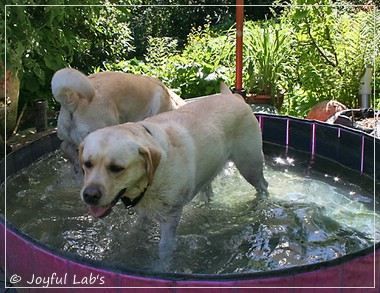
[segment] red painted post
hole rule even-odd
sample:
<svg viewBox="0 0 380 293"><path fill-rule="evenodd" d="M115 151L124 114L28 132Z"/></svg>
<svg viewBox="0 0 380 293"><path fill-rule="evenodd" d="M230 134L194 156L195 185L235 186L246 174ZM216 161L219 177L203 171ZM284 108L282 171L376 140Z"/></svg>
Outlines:
<svg viewBox="0 0 380 293"><path fill-rule="evenodd" d="M235 89L238 91L242 90L242 73L243 67L242 69L243 61L243 29L244 7L244 0L236 0L236 76Z"/></svg>

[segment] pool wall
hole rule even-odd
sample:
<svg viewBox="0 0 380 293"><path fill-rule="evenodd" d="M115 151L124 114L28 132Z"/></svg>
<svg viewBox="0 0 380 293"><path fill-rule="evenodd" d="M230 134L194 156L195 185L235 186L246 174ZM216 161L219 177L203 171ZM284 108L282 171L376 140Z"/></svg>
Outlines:
<svg viewBox="0 0 380 293"><path fill-rule="evenodd" d="M380 144L379 140L363 132L354 130L343 126L336 125L284 116L266 115L262 114L257 116L261 127L264 141L280 145L289 148L310 153L311 157L322 157L330 160L349 168L370 176L375 177L376 181L380 181L380 166L375 164L375 153L380 154Z"/></svg>
<svg viewBox="0 0 380 293"><path fill-rule="evenodd" d="M378 243L374 246L333 260L304 266L266 272L218 275L204 275L164 273L132 269L124 266L87 259L74 254L61 251L37 240L19 230L1 216L0 231L3 238L0 242L0 259L2 267L19 292L41 292L41 287L60 287L62 292L87 292L88 287L106 288L102 292L121 292L121 287L144 287L155 288L160 287L162 292L182 292L185 288L194 287L208 288L207 292L211 291L220 292L219 287L227 288L222 292L248 292L248 287L261 288L258 292L265 288L265 292L278 292L279 287L281 292L302 292L308 288L314 288L314 292L379 292L380 273L380 247ZM259 114L258 118L263 132L263 138L265 142L281 145L290 151L294 149L310 153L311 159L323 157L372 177L379 181L379 168L375 163L375 154L379 149L379 141L364 133L343 127L283 116ZM1 180L33 162L42 155L58 148L59 142L55 134L51 134L11 154L2 163Z"/></svg>

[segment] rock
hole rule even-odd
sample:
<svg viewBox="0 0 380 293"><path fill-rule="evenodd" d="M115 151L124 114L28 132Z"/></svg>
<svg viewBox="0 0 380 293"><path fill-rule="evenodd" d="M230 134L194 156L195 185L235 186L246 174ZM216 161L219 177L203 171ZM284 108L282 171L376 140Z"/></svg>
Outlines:
<svg viewBox="0 0 380 293"><path fill-rule="evenodd" d="M330 101L323 101L317 104L313 107L312 107L307 116L307 119L314 120L322 121L324 122L326 121L336 113L347 109L347 107L343 104L337 101L333 100L328 100Z"/></svg>

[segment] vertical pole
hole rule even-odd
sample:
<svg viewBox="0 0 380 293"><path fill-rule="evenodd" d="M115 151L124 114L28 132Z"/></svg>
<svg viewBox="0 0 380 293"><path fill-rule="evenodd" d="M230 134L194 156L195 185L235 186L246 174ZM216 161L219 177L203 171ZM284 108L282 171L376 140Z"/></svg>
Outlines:
<svg viewBox="0 0 380 293"><path fill-rule="evenodd" d="M243 62L242 58L243 52L243 29L244 7L244 0L236 0L236 77L235 88L238 92L242 90L242 66Z"/></svg>
<svg viewBox="0 0 380 293"><path fill-rule="evenodd" d="M361 95L361 97L359 105L361 108L370 108L370 99L372 91L371 85L372 79L372 68L370 64L367 64L365 68L365 72L361 79L361 83L359 88L359 92Z"/></svg>
<svg viewBox="0 0 380 293"><path fill-rule="evenodd" d="M36 128L37 132L42 132L47 130L47 111L48 105L46 100L36 100L35 102L34 100L35 110L35 118Z"/></svg>

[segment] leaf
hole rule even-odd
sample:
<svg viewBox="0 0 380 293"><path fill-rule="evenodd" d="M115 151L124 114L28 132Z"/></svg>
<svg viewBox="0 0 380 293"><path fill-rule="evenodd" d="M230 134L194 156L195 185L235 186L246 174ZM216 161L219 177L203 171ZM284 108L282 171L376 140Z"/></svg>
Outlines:
<svg viewBox="0 0 380 293"><path fill-rule="evenodd" d="M61 62L57 62L60 58L60 56L56 56L48 54L47 54L45 55L44 56L44 62L47 68L51 69L51 70L55 71L61 68L62 67Z"/></svg>
<svg viewBox="0 0 380 293"><path fill-rule="evenodd" d="M44 83L45 85L45 72L39 67L34 67L33 70L34 73L38 79L38 82L43 85Z"/></svg>

